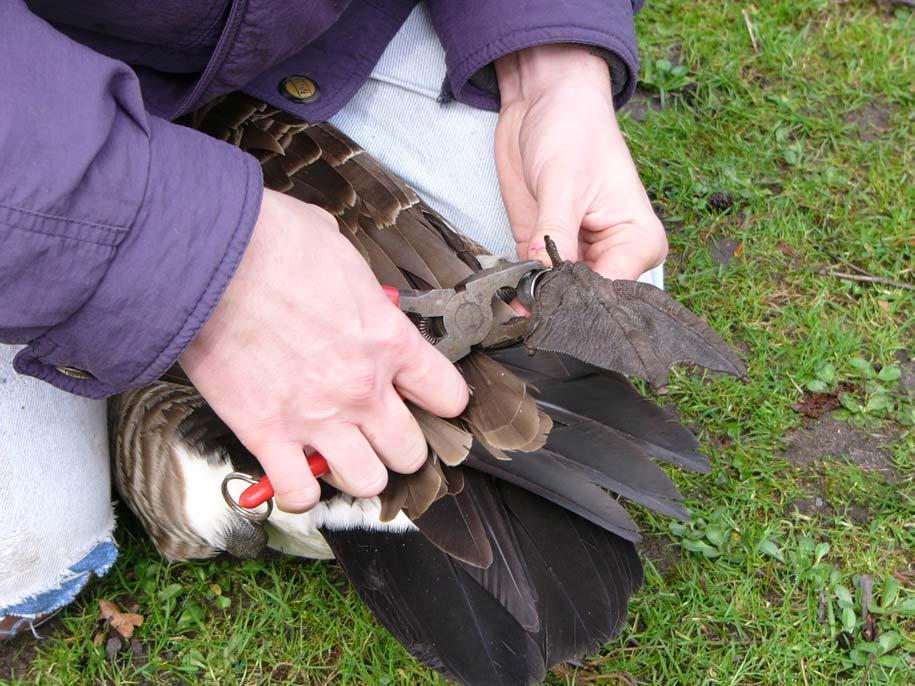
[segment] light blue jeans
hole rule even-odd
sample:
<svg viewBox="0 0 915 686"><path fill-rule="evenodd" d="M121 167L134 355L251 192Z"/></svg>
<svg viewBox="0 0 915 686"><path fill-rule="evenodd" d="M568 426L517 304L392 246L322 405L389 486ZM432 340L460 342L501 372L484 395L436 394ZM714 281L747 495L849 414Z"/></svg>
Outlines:
<svg viewBox="0 0 915 686"><path fill-rule="evenodd" d="M103 574L115 560L104 403L66 395L45 384L15 375L10 364L15 349L0 345L0 615L16 614L28 620L68 604L93 574ZM456 227L497 254L515 257L515 249L498 186L492 150L497 115L453 102L441 104L437 100L446 75L443 50L431 26L424 5L414 11L381 58L372 75L350 103L330 120L407 182ZM643 278L662 287L660 267Z"/></svg>

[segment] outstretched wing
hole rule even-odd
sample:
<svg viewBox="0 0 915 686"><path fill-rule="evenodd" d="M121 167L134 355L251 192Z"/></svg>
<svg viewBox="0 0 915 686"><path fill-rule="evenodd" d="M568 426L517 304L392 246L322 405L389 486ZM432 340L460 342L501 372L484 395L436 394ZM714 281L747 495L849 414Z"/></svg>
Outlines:
<svg viewBox="0 0 915 686"><path fill-rule="evenodd" d="M746 372L744 364L719 335L702 320L663 291L651 285L634 281L605 279L582 263L564 262L539 277L532 315L532 323L525 341L529 352L548 351L564 353L597 367L644 379L656 387L667 385L670 366L677 364L690 364L743 377Z"/></svg>

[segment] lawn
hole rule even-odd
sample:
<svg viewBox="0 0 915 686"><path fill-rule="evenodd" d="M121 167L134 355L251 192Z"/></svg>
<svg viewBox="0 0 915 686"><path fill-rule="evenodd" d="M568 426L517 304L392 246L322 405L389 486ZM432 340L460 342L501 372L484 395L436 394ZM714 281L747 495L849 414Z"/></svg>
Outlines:
<svg viewBox="0 0 915 686"><path fill-rule="evenodd" d="M756 3L650 0L638 20L645 84L621 120L636 159L669 233L668 287L676 297L705 318L741 352L750 366L749 382L674 374L663 403L675 403L715 464L709 476L671 471L695 515L688 527L639 512L645 532L646 584L631 604L629 626L598 657L553 671L548 684L750 685L915 684L915 361L915 163L914 18L906 3L826 0L772 0ZM21 639L0 646L0 678L15 683L423 684L443 682L418 665L372 618L334 565L282 560L168 565L161 561L125 511L118 534L123 556L112 573L91 585L78 602L37 631L48 640ZM98 618L101 598L146 617L131 641L118 646Z"/></svg>

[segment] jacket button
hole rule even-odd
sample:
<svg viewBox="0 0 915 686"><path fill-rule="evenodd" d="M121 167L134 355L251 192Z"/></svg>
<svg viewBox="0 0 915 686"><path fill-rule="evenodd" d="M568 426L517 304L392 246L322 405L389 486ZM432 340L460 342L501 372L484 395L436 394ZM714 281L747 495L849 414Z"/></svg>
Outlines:
<svg viewBox="0 0 915 686"><path fill-rule="evenodd" d="M309 78L301 75L293 75L285 78L279 83L279 91L286 99L298 103L310 103L317 100L320 94L316 83Z"/></svg>
<svg viewBox="0 0 915 686"><path fill-rule="evenodd" d="M55 369L60 373L73 378L84 380L94 380L95 378L92 374L74 367L64 366L56 366Z"/></svg>

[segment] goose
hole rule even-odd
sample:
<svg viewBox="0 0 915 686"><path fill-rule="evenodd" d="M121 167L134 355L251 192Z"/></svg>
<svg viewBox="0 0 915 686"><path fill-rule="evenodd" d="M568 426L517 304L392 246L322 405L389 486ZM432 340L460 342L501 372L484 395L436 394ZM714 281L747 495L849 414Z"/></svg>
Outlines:
<svg viewBox="0 0 915 686"><path fill-rule="evenodd" d="M386 490L374 498L353 498L323 483L321 503L304 515L274 511L262 522L241 515L222 495L221 484L233 471L259 478L262 468L177 368L154 384L122 393L110 402L113 471L119 495L137 516L160 553L171 561L206 558L221 554L254 559L273 551L313 559L335 558L364 602L416 659L454 681L469 686L538 684L551 667L596 652L625 627L628 601L643 583L638 528L623 503L627 501L677 519L689 519L680 494L656 460L699 473L711 468L692 433L634 387L627 374L662 386L671 364L685 362L743 377L744 364L706 323L651 285L602 279L585 266L554 258L553 268L540 278L529 321L508 305L515 292L493 300L494 316L503 333L498 344L473 351L457 363L473 393L463 416L447 421L411 407L429 443L428 461L413 475L391 474ZM185 124L244 149L261 161L266 186L322 207L337 217L340 230L368 261L380 283L406 289L449 288L497 260L455 230L410 189L332 125L307 123L252 97L235 92L187 116ZM432 341L436 333L428 321L416 322Z"/></svg>

